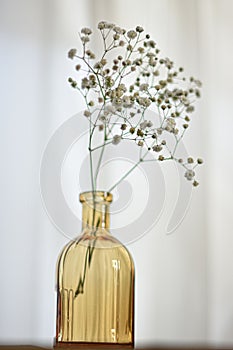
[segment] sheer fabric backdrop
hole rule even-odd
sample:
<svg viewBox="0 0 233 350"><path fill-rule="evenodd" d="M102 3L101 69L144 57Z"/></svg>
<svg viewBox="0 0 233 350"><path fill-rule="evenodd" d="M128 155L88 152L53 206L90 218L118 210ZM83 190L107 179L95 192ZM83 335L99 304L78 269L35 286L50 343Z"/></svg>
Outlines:
<svg viewBox="0 0 233 350"><path fill-rule="evenodd" d="M231 0L146 0L142 2L115 0L19 0L0 0L1 79L1 165L1 229L0 262L1 280L0 303L0 343L21 343L52 344L55 328L55 263L60 250L67 240L53 225L46 214L41 201L39 180L40 162L46 144L59 125L85 107L77 93L69 89L66 81L72 70L72 63L65 58L68 49L76 46L78 30L83 26L96 27L99 20L107 20L128 28L142 25L156 40L163 53L174 60L178 66L184 66L187 73L200 77L204 85L203 97L193 119L192 132L186 138L186 145L191 154L202 155L207 162L200 172L200 187L193 193L190 208L182 223L172 235L166 235L167 219L171 214L177 198L175 180L165 172L167 198L163 213L154 229L142 238L129 246L136 264L136 344L210 342L217 344L233 344L233 294L232 221L231 217L232 187L232 116L233 76L232 69L233 4Z"/></svg>

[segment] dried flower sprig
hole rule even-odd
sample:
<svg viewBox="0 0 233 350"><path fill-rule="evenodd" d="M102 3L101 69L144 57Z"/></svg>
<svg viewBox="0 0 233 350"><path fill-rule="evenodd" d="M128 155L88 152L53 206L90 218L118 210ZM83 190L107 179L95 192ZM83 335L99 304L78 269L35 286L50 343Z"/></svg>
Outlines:
<svg viewBox="0 0 233 350"><path fill-rule="evenodd" d="M111 191L142 162L151 161L148 157L153 153L155 161L174 160L184 168L184 175L187 180L192 181L194 187L199 184L195 178L195 168L204 162L199 158L195 161L191 156L184 160L177 156L178 146L190 125L191 115L194 111L194 103L200 96L201 82L193 77L187 79L183 74L183 68L175 68L174 63L168 58L162 57L155 41L151 39L149 34L144 34L144 29L140 26L128 31L114 24L103 21L98 24L103 46L103 52L100 58L96 59L96 55L90 48L90 40L92 32L91 28L82 28L80 35L83 50L71 49L68 53L68 58L80 61L75 67L77 72L84 72L85 76L78 80L71 78L67 79L72 87L80 92L87 104L83 115L89 119L89 148L92 190L96 190L97 180L105 149L109 144L117 145L125 140L131 140L139 150L139 161L108 190ZM93 152L101 150L95 172L93 168ZM94 147L93 140L95 132L100 132L101 141L99 145ZM155 112L153 121L147 118L148 110Z"/></svg>

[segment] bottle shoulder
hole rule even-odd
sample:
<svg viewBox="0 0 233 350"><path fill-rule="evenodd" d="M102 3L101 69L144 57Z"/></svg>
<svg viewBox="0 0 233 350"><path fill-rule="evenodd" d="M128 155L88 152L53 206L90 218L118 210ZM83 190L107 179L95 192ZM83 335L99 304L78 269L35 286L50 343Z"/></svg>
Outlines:
<svg viewBox="0 0 233 350"><path fill-rule="evenodd" d="M95 255L106 255L118 257L118 259L129 260L130 264L134 265L133 259L129 251L126 246L122 244L119 240L109 234L109 231L107 234L101 230L103 232L98 232L98 234L94 235L91 232L85 231L79 236L75 239L67 243L63 248L58 259L58 266L63 260L63 262L68 259L75 258L75 256L82 255L89 250L95 252Z"/></svg>

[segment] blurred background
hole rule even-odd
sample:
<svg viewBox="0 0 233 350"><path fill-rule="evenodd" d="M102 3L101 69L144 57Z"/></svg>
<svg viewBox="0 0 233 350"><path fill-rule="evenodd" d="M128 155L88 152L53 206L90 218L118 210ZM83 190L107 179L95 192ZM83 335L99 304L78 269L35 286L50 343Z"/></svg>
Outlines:
<svg viewBox="0 0 233 350"><path fill-rule="evenodd" d="M82 98L68 86L67 79L73 72L72 62L67 59L67 50L77 46L78 32L84 25L95 29L99 20L107 20L129 29L141 24L157 42L164 55L174 60L178 66L183 66L187 75L194 75L202 80L204 88L192 125L191 132L186 135L185 145L192 155L204 157L205 164L199 171L200 186L193 192L189 209L183 221L171 235L166 235L166 226L176 199L169 196L176 184L172 177L166 179L166 193L169 199L157 224L148 234L128 246L136 264L136 345L155 344L208 344L233 346L233 263L232 198L233 189L232 136L233 124L232 109L233 87L233 0L146 0L142 2L119 0L0 0L0 28L1 124L0 149L1 153L0 252L0 344L26 344L51 345L55 334L56 297L55 292L55 268L58 255L67 240L51 222L43 207L40 191L40 165L45 147L56 129L69 118L84 108Z"/></svg>

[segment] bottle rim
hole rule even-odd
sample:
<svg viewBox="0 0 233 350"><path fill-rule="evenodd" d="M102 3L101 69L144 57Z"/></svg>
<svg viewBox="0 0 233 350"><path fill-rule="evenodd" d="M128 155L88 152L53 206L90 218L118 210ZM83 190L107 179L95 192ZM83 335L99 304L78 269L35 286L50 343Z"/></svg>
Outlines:
<svg viewBox="0 0 233 350"><path fill-rule="evenodd" d="M79 199L81 203L90 202L94 202L98 203L103 202L111 203L113 199L113 195L110 192L97 190L98 191L86 191L81 193L80 192Z"/></svg>

